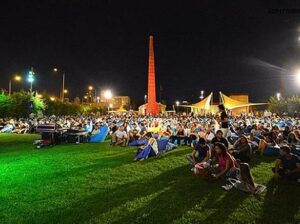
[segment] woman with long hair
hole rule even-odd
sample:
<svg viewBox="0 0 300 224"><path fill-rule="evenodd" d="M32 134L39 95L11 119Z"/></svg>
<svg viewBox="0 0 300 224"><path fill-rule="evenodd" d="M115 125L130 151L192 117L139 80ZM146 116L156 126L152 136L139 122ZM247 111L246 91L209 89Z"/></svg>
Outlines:
<svg viewBox="0 0 300 224"><path fill-rule="evenodd" d="M217 157L218 171L216 175L213 177L216 179L224 178L226 176L231 176L231 173L236 170L236 162L232 155L227 151L227 147L222 143L217 142L215 145L214 149L215 149Z"/></svg>

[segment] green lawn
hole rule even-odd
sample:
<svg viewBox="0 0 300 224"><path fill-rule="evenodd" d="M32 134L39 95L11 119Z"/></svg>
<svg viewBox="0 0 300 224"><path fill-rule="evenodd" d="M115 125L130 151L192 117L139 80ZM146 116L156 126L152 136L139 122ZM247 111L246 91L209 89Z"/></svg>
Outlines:
<svg viewBox="0 0 300 224"><path fill-rule="evenodd" d="M37 150L32 145L32 140L39 136L33 135L15 135L1 134L0 139L0 223L120 223L300 223L300 185L296 183L273 182L270 170L273 164L274 158L261 157L253 159L251 166L256 182L267 185L268 190L260 196L255 196L233 190L227 192L221 188L219 183L207 181L193 175L184 156L191 151L187 148L180 148L166 154L160 159L151 159L141 162L133 162L133 148L110 147L109 143L97 144L63 145Z"/></svg>

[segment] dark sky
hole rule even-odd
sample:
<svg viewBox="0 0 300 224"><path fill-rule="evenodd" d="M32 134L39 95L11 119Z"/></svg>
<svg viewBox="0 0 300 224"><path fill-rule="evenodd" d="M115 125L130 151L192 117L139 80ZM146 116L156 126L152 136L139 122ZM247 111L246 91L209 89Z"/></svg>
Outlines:
<svg viewBox="0 0 300 224"><path fill-rule="evenodd" d="M115 94L128 95L142 103L147 86L148 35L153 34L154 38L157 85L162 84L164 97L170 105L176 100L188 100L194 102L202 89L207 93L214 90L215 97L220 90L225 93L248 92L252 101L262 100L279 91L288 94L299 94L299 89L291 77L280 70L272 68L268 63L290 70L300 64L300 5L299 1L208 1L203 0L163 1L86 1L1 1L0 6L0 88L7 88L9 77L16 72L26 72L32 65L37 75L37 81L34 85L34 89L45 90L52 94L58 94L61 83L60 77L50 72L55 65L65 69L67 78L66 84L71 96L81 96L90 84L102 88L111 88ZM22 87L28 89L28 83L14 84L14 89ZM287 9L295 11L279 11Z"/></svg>

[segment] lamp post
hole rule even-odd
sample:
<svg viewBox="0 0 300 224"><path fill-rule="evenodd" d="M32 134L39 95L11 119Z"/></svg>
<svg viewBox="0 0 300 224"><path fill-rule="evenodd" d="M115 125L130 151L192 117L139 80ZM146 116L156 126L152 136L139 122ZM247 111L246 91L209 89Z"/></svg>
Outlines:
<svg viewBox="0 0 300 224"><path fill-rule="evenodd" d="M65 71L61 69L60 69L62 72L62 88L60 96L61 94L61 101L64 102L65 88ZM57 73L59 70L58 68L54 68L53 71Z"/></svg>
<svg viewBox="0 0 300 224"><path fill-rule="evenodd" d="M104 93L104 97L106 100L108 104L108 112L110 108L109 100L112 98L112 94L111 90L107 89L109 90L105 90Z"/></svg>
<svg viewBox="0 0 300 224"><path fill-rule="evenodd" d="M28 74L27 80L30 84L30 93L32 93L33 87L32 88L33 84L34 80L35 80L34 76L35 74L33 70L33 67L31 67L31 69Z"/></svg>
<svg viewBox="0 0 300 224"><path fill-rule="evenodd" d="M96 97L96 88L95 90L94 94L95 92L95 96L92 95L92 91L94 90L94 87L90 85L91 86L88 86L89 93L91 100L91 102L93 102L93 98Z"/></svg>
<svg viewBox="0 0 300 224"><path fill-rule="evenodd" d="M18 75L15 75L13 78L14 81L18 81L18 82L22 80L22 77ZM11 96L12 88L12 79L10 79L9 82L9 96Z"/></svg>
<svg viewBox="0 0 300 224"><path fill-rule="evenodd" d="M300 86L300 70L298 71L297 71L295 75L296 81Z"/></svg>
<svg viewBox="0 0 300 224"><path fill-rule="evenodd" d="M200 97L201 101L204 97L204 90L201 90L200 95L201 93Z"/></svg>
<svg viewBox="0 0 300 224"><path fill-rule="evenodd" d="M278 102L280 100L281 96L282 95L278 92L276 95Z"/></svg>
<svg viewBox="0 0 300 224"><path fill-rule="evenodd" d="M178 114L178 107L180 103L179 101L176 101L177 112Z"/></svg>

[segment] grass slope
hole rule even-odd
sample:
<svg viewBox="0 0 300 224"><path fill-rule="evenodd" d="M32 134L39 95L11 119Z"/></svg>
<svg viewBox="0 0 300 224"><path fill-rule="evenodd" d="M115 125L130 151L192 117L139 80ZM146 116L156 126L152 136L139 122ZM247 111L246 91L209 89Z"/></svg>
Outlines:
<svg viewBox="0 0 300 224"><path fill-rule="evenodd" d="M98 144L62 145L40 150L34 149L31 141L39 136L32 135L18 135L0 134L0 223L126 223L249 223L300 223L300 185L295 183L273 182L270 170L273 164L274 158L261 157L253 159L251 166L256 182L267 185L268 190L260 196L255 196L232 190L227 192L220 188L220 184L204 180L193 175L185 159L185 155L189 153L190 149L182 147L166 154L160 159L151 159L141 162L133 162L134 155L132 152L133 148L110 147L108 143Z"/></svg>

